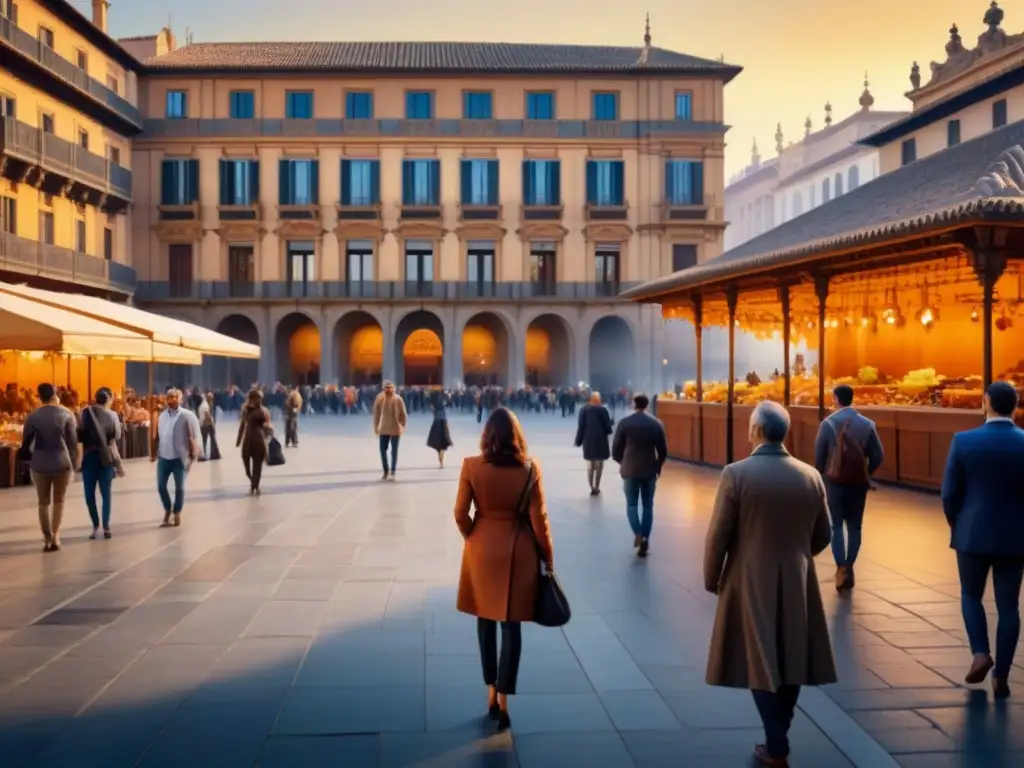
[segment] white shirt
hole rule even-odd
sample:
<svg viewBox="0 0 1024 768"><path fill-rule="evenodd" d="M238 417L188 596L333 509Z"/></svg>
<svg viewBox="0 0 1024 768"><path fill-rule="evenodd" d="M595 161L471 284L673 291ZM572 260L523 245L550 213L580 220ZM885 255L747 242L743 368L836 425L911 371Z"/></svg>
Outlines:
<svg viewBox="0 0 1024 768"><path fill-rule="evenodd" d="M176 409L166 409L159 417L158 452L158 457L164 459L171 460L179 458L175 445L174 434L174 427L177 421L181 416L181 406Z"/></svg>
<svg viewBox="0 0 1024 768"><path fill-rule="evenodd" d="M1009 417L997 416L987 417L987 422L1004 422L1015 423L1013 419Z"/></svg>

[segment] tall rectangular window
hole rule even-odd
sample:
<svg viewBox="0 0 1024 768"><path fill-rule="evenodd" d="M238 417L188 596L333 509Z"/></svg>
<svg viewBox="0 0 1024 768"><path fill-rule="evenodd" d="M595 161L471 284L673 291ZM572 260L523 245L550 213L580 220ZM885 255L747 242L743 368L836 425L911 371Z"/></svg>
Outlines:
<svg viewBox="0 0 1024 768"><path fill-rule="evenodd" d="M51 29L46 27L40 26L39 29L38 39L41 44L52 50L54 49L55 41L54 31Z"/></svg>
<svg viewBox="0 0 1024 768"><path fill-rule="evenodd" d="M904 166L908 165L916 161L916 139L911 138L903 141L901 145L901 164Z"/></svg>
<svg viewBox="0 0 1024 768"><path fill-rule="evenodd" d="M533 292L537 295L555 295L557 288L556 254L557 250L555 243L547 242L531 242L530 247L530 278L533 288Z"/></svg>
<svg viewBox="0 0 1024 768"><path fill-rule="evenodd" d="M0 117L15 119L17 117L16 102L15 98L10 96L0 94Z"/></svg>
<svg viewBox="0 0 1024 768"><path fill-rule="evenodd" d="M677 120L692 120L692 94L689 92L676 92L675 97L675 116Z"/></svg>
<svg viewBox="0 0 1024 768"><path fill-rule="evenodd" d="M168 269L169 293L171 297L187 297L191 295L193 279L193 252L191 244L171 244L168 248Z"/></svg>
<svg viewBox="0 0 1024 768"><path fill-rule="evenodd" d="M76 52L76 64L78 68L84 72L88 73L88 54L84 50L78 49Z"/></svg>
<svg viewBox="0 0 1024 768"><path fill-rule="evenodd" d="M76 219L75 224L75 252L83 254L88 253L87 248L86 222L82 219Z"/></svg>
<svg viewBox="0 0 1024 768"><path fill-rule="evenodd" d="M253 119L255 116L255 98L254 91L248 90L235 90L230 92L229 97L229 113L231 119Z"/></svg>
<svg viewBox="0 0 1024 768"><path fill-rule="evenodd" d="M405 271L406 293L410 296L428 296L432 293L434 277L434 261L433 244L428 241L406 241L405 254L406 267Z"/></svg>
<svg viewBox="0 0 1024 768"><path fill-rule="evenodd" d="M961 139L961 125L959 119L952 119L947 122L947 147L951 147L960 143Z"/></svg>
<svg viewBox="0 0 1024 768"><path fill-rule="evenodd" d="M103 256L106 261L113 261L114 239L114 231L109 227L105 227L103 233Z"/></svg>
<svg viewBox="0 0 1024 768"><path fill-rule="evenodd" d="M488 120L493 118L493 96L491 92L483 91L466 91L464 94L464 119L481 119Z"/></svg>
<svg viewBox="0 0 1024 768"><path fill-rule="evenodd" d="M106 82L108 88L114 93L120 95L120 82L119 78L113 75L108 75Z"/></svg>
<svg viewBox="0 0 1024 768"><path fill-rule="evenodd" d="M245 206L255 204L259 199L259 165L257 160L220 160L220 205L229 205Z"/></svg>
<svg viewBox="0 0 1024 768"><path fill-rule="evenodd" d="M288 241L287 245L288 265L288 281L289 295L293 297L303 297L308 295L308 285L315 281L315 252L314 243L306 241Z"/></svg>
<svg viewBox="0 0 1024 768"><path fill-rule="evenodd" d="M495 274L495 247L492 241L469 241L467 251L467 282L471 291L477 296L490 296L494 294Z"/></svg>
<svg viewBox="0 0 1024 768"><path fill-rule="evenodd" d="M593 99L592 119L596 121L613 121L618 119L619 106L618 101L619 97L618 93L610 92L594 92Z"/></svg>
<svg viewBox="0 0 1024 768"><path fill-rule="evenodd" d="M18 17L18 7L13 0L0 0L0 16L5 17L17 25Z"/></svg>
<svg viewBox="0 0 1024 768"><path fill-rule="evenodd" d="M497 160L488 160L474 159L472 160L463 160L461 166L461 201L463 205L488 206L498 205L499 187L499 168Z"/></svg>
<svg viewBox="0 0 1024 768"><path fill-rule="evenodd" d="M89 149L89 136L88 132L82 129L79 129L79 146L87 150Z"/></svg>
<svg viewBox="0 0 1024 768"><path fill-rule="evenodd" d="M672 271L676 272L697 265L697 246L693 244L677 244L672 244Z"/></svg>
<svg viewBox="0 0 1024 768"><path fill-rule="evenodd" d="M380 201L380 165L378 160L350 160L346 159L341 161L341 203L345 206L370 206L377 205Z"/></svg>
<svg viewBox="0 0 1024 768"><path fill-rule="evenodd" d="M624 163L620 160L588 160L587 165L587 203L594 206L624 206Z"/></svg>
<svg viewBox="0 0 1024 768"><path fill-rule="evenodd" d="M167 159L162 161L161 170L161 205L188 205L199 200L199 161L190 159Z"/></svg>
<svg viewBox="0 0 1024 768"><path fill-rule="evenodd" d="M349 285L374 282L375 278L373 263L373 243L369 241L354 240L346 243L346 279Z"/></svg>
<svg viewBox="0 0 1024 768"><path fill-rule="evenodd" d="M166 111L165 116L170 119L183 119L188 117L188 95L186 91L178 90L168 90L166 96Z"/></svg>
<svg viewBox="0 0 1024 768"><path fill-rule="evenodd" d="M526 99L526 118L530 120L551 120L555 119L555 94L552 92L527 92Z"/></svg>
<svg viewBox="0 0 1024 768"><path fill-rule="evenodd" d="M1006 99L1001 99L992 103L992 125L993 129L997 129L1006 125L1008 121L1008 107Z"/></svg>
<svg viewBox="0 0 1024 768"><path fill-rule="evenodd" d="M55 129L55 119L53 115L48 113L43 113L41 116L41 129L43 133L54 135Z"/></svg>
<svg viewBox="0 0 1024 768"><path fill-rule="evenodd" d="M312 119L314 115L314 96L312 91L286 91L286 119Z"/></svg>
<svg viewBox="0 0 1024 768"><path fill-rule="evenodd" d="M668 160L665 167L665 198L666 204L671 206L692 205L702 205L704 201L703 174L703 165L702 161L680 160Z"/></svg>
<svg viewBox="0 0 1024 768"><path fill-rule="evenodd" d="M318 204L318 191L319 187L318 170L318 161L312 160L281 160L279 168L279 204L305 206Z"/></svg>
<svg viewBox="0 0 1024 768"><path fill-rule="evenodd" d="M596 278L598 294L602 296L616 296L619 292L619 249L617 245L598 244L595 253Z"/></svg>
<svg viewBox="0 0 1024 768"><path fill-rule="evenodd" d="M438 160L434 159L403 160L403 205L412 206L435 206L440 204L440 165Z"/></svg>
<svg viewBox="0 0 1024 768"><path fill-rule="evenodd" d="M407 119L432 119L434 112L434 96L433 92L427 91L408 91L406 94L406 115Z"/></svg>
<svg viewBox="0 0 1024 768"><path fill-rule="evenodd" d="M231 297L252 297L254 293L255 271L254 248L250 245L235 245L228 248L228 270L229 290Z"/></svg>
<svg viewBox="0 0 1024 768"><path fill-rule="evenodd" d="M373 93L368 91L350 91L346 93L345 112L346 119L372 119L374 115Z"/></svg>
<svg viewBox="0 0 1024 768"><path fill-rule="evenodd" d="M523 204L530 206L556 206L561 204L560 189L560 160L528 160L523 162Z"/></svg>
<svg viewBox="0 0 1024 768"><path fill-rule="evenodd" d="M16 235L18 231L17 222L17 200L12 197L0 197L0 232Z"/></svg>
<svg viewBox="0 0 1024 768"><path fill-rule="evenodd" d="M120 148L115 146L108 145L108 158L110 162L116 165L121 165L121 157Z"/></svg>
<svg viewBox="0 0 1024 768"><path fill-rule="evenodd" d="M54 216L53 212L43 210L40 214L40 240L45 244L50 245L54 244L55 231Z"/></svg>

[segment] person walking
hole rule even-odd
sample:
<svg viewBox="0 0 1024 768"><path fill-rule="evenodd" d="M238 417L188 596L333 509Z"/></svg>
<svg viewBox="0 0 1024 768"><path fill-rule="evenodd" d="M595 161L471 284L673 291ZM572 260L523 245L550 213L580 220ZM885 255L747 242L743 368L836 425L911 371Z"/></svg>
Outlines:
<svg viewBox="0 0 1024 768"><path fill-rule="evenodd" d="M71 482L76 468L78 442L76 420L72 412L59 404L55 388L52 384L43 383L36 388L41 405L27 417L23 429L23 437L19 455L24 459L30 459L31 478L37 494L38 516L46 553L61 550L60 533L67 489Z"/></svg>
<svg viewBox="0 0 1024 768"><path fill-rule="evenodd" d="M831 540L833 556L836 565L835 586L840 591L852 589L855 584L854 567L861 546L863 518L872 475L883 463L884 453L874 422L860 414L853 407L854 389L847 385L839 385L832 391L836 410L820 424L815 444L815 466L824 479L831 514L832 536ZM844 542L844 522L847 530L848 542Z"/></svg>
<svg viewBox="0 0 1024 768"><path fill-rule="evenodd" d="M404 431L407 421L407 411L402 397L397 394L393 382L386 381L382 392L375 398L373 410L374 429L379 439L379 449L383 470L383 480L395 481L395 476L400 438ZM390 466L388 460L388 450L390 446Z"/></svg>
<svg viewBox="0 0 1024 768"><path fill-rule="evenodd" d="M542 563L550 573L554 571L553 542L548 519L540 465L529 457L523 430L514 414L502 406L491 413L482 432L479 455L463 460L454 512L456 524L465 541L457 598L458 611L477 617L477 632L484 683L488 688L487 708L501 730L510 727L508 696L515 694L522 649L521 623L533 621ZM498 654L497 626L501 624L501 650Z"/></svg>
<svg viewBox="0 0 1024 768"><path fill-rule="evenodd" d="M110 410L111 394L105 387L95 393L95 404L82 409L78 431L78 438L83 448L81 470L86 504L93 527L90 539L96 540L102 523L103 537L109 540L112 536L110 525L112 502L112 486L115 476L123 476L124 472L117 444L121 437L122 428L117 414ZM100 493L102 516L97 506L96 490Z"/></svg>
<svg viewBox="0 0 1024 768"><path fill-rule="evenodd" d="M208 392L198 408L197 415L199 421L202 440L202 455L200 461L217 460L221 458L216 436L216 406L214 392Z"/></svg>
<svg viewBox="0 0 1024 768"><path fill-rule="evenodd" d="M297 387L291 387L286 395L283 408L285 424L285 447L293 446L298 448L298 419L303 407L303 398Z"/></svg>
<svg viewBox="0 0 1024 768"><path fill-rule="evenodd" d="M754 758L760 765L782 768L788 765L789 733L801 686L820 686L838 681L826 618L813 558L828 546L831 532L825 486L817 470L792 457L783 445L790 426L790 416L781 405L763 400L751 415L749 433L753 451L749 457L726 467L721 474L706 540L703 566L706 591L719 596L707 667L706 682L710 685L751 690L764 727L766 743L754 746Z"/></svg>
<svg viewBox="0 0 1024 768"><path fill-rule="evenodd" d="M576 448L582 447L584 460L587 464L587 475L591 496L599 496L604 462L610 458L609 437L612 433L613 421L609 412L601 403L601 395L595 392L590 395L589 403L580 409L575 444Z"/></svg>
<svg viewBox="0 0 1024 768"><path fill-rule="evenodd" d="M634 536L634 542L639 558L647 557L649 550L649 540L653 525L653 504L657 481L667 458L667 446L664 428L660 421L648 414L649 400L645 394L636 394L633 399L635 412L620 421L615 430L611 452L613 460L619 464L626 500L627 514ZM642 505L643 517L638 513Z"/></svg>
<svg viewBox="0 0 1024 768"><path fill-rule="evenodd" d="M446 451L453 445L448 424L443 393L439 391L434 394L431 407L433 412L433 419L427 440L427 446L436 451L438 455L439 467L443 469Z"/></svg>
<svg viewBox="0 0 1024 768"><path fill-rule="evenodd" d="M236 447L241 447L241 455L246 475L250 482L250 495L261 495L260 486L263 467L267 459L268 449L266 441L273 431L270 413L263 405L263 396L259 389L253 389L248 394L247 402L242 410L236 442Z"/></svg>
<svg viewBox="0 0 1024 768"><path fill-rule="evenodd" d="M1018 406L1018 393L1010 382L993 382L984 396L985 425L956 434L950 445L941 488L943 510L951 529L951 547L956 553L961 589L962 615L974 659L964 680L970 684L982 683L991 670L994 697L1002 699L1010 695L1008 681L1020 635L1019 600L1024 572L1024 487L1019 478L1024 463L1024 432L1012 421ZM997 617L995 660L991 654L987 618L983 600L987 579L991 571Z"/></svg>
<svg viewBox="0 0 1024 768"><path fill-rule="evenodd" d="M181 406L182 392L172 387L165 395L165 408L158 417L156 438L157 448L153 457L157 464L156 478L159 496L164 510L163 527L180 526L185 496L185 482L187 474L200 453L201 436L198 418L193 412ZM173 476L175 491L173 504L167 488L168 482Z"/></svg>

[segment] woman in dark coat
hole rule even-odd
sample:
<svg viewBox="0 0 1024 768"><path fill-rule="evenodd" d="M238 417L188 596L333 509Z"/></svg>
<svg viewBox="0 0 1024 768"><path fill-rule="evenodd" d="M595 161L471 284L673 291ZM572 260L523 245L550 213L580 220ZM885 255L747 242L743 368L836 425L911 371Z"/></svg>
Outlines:
<svg viewBox="0 0 1024 768"><path fill-rule="evenodd" d="M260 487L263 466L267 458L267 437L273 433L270 413L263 405L263 394L255 389L249 392L247 403L242 410L236 442L236 447L241 446L241 454L246 474L251 483L250 494L260 496Z"/></svg>
<svg viewBox="0 0 1024 768"><path fill-rule="evenodd" d="M610 458L609 437L612 433L613 421L608 411L601 403L600 394L595 392L591 395L589 403L580 410L578 420L578 427L575 440L575 447L582 447L584 459L587 463L587 475L592 497L599 495L604 462Z"/></svg>
<svg viewBox="0 0 1024 768"><path fill-rule="evenodd" d="M432 409L434 417L427 439L427 445L438 453L439 467L444 468L444 459L447 449L453 445L450 435L443 393L437 391L432 398Z"/></svg>

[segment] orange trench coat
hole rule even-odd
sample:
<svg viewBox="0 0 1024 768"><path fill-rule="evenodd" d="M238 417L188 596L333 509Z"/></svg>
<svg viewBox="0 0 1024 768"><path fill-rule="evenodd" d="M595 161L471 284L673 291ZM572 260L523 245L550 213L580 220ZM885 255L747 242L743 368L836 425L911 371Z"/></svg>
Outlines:
<svg viewBox="0 0 1024 768"><path fill-rule="evenodd" d="M528 477L527 469L517 466L505 467L485 463L481 455L465 459L462 468L454 514L457 525L465 540L457 600L457 610L477 617L499 621L529 622L533 620L541 562L529 531L521 526L516 533L517 504ZM545 562L553 567L553 548L539 464L534 461L536 482L530 495L529 516Z"/></svg>

